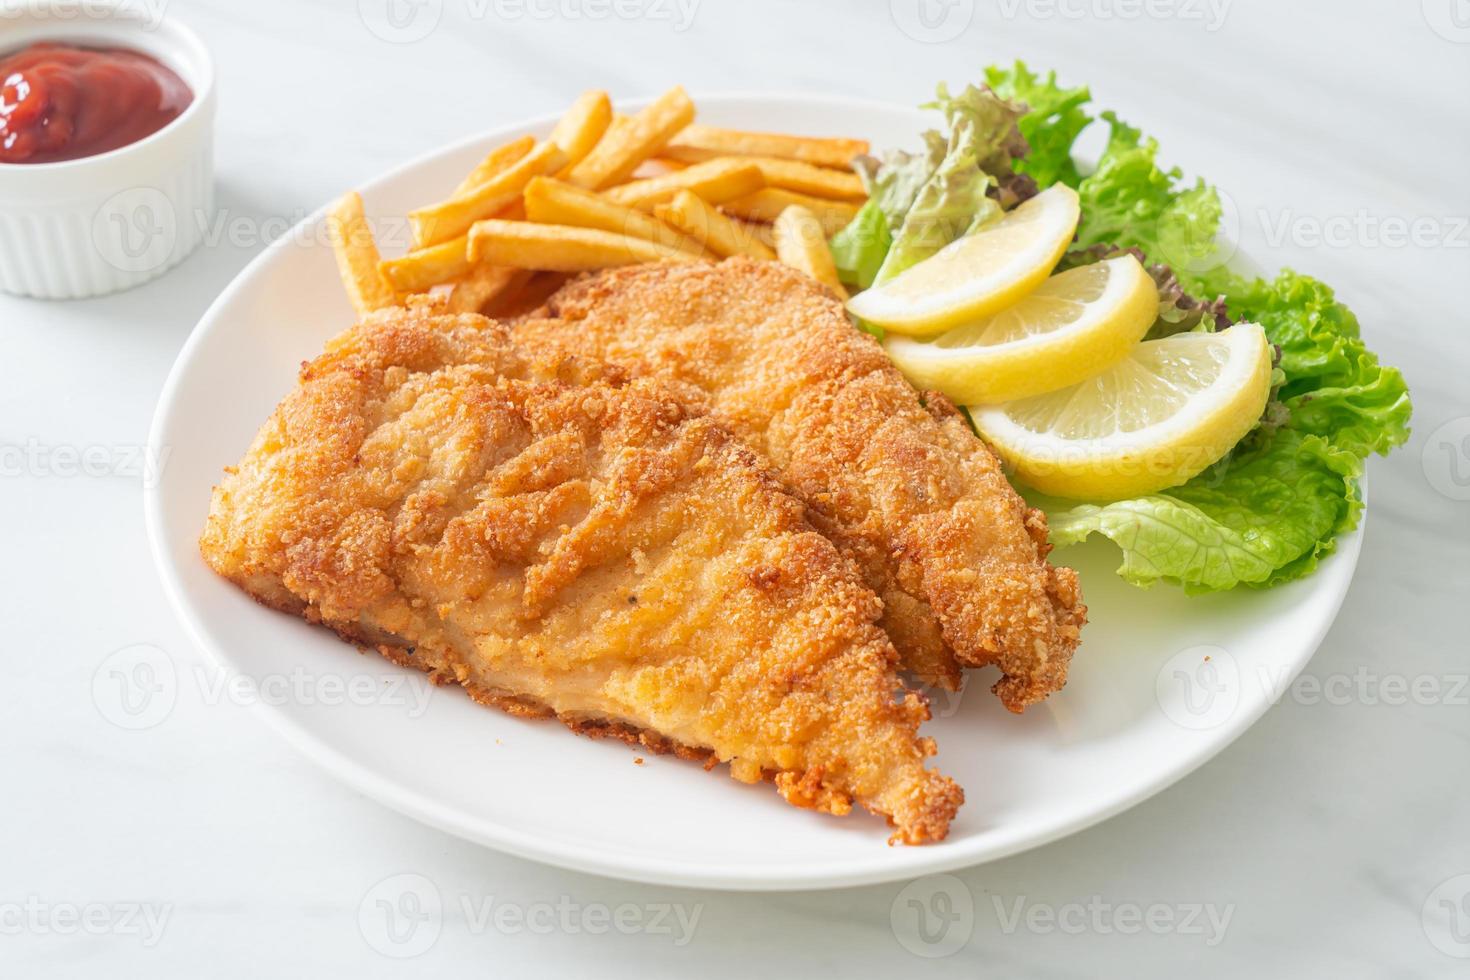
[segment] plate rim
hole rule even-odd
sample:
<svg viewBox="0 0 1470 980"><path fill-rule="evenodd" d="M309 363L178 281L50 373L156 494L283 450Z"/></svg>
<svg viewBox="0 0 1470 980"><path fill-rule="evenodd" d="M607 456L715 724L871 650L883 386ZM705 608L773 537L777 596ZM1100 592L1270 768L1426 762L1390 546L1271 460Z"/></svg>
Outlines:
<svg viewBox="0 0 1470 980"><path fill-rule="evenodd" d="M1037 848L1097 825L1145 801L1199 769L1250 729L1276 702L1265 697L1220 727L1215 738L1181 764L1166 767L1105 803L1052 821L1040 830L1005 842L968 846L958 841L906 849L903 864L885 864L876 859L856 869L831 861L776 875L727 860L697 867L640 852L614 852L573 842L550 841L488 817L475 818L382 774L318 738L283 707L260 702L252 705L273 729L320 768L388 808L441 831L508 854L565 869L647 884L728 891L765 892L847 888L899 881L976 866ZM330 201L303 218L249 261L207 307L180 348L160 391L148 435L148 452L158 452L175 410L178 393L198 348L234 300L275 256L323 218ZM219 669L232 675L240 671L228 654L212 640L200 614L188 599L179 569L169 552L160 481L145 484L143 497L145 524L150 553L169 603L193 644ZM1362 514L1357 529L1337 538L1335 552L1326 560L1338 568L1342 586L1283 681L1292 682L1313 658L1339 614L1354 578L1368 517L1366 481L1359 481ZM696 96L701 106L776 104L808 111L826 106L893 112L920 111L891 102L842 96L726 90ZM470 146L522 133L548 129L560 116L547 114L494 127L426 151L362 183L358 188L366 197L412 170ZM636 109L650 100L617 100L619 108Z"/></svg>

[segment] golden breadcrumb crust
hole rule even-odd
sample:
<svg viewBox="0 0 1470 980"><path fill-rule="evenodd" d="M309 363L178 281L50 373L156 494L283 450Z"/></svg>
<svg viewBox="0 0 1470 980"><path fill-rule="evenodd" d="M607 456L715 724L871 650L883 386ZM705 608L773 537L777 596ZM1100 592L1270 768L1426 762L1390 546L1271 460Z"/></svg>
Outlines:
<svg viewBox="0 0 1470 980"><path fill-rule="evenodd" d="M809 520L856 562L885 605L883 622L908 668L930 682L957 687L961 668L998 664L1003 676L994 689L1008 707L1017 711L1062 688L1086 615L1074 570L1049 564L1046 519L1014 493L994 456L943 395L915 392L872 338L852 328L839 302L811 278L777 263L734 258L718 264L662 264L614 270L572 283L516 325L517 337L530 347L564 349L680 385L688 400L703 402L747 444L772 462L790 488L808 505Z"/></svg>
<svg viewBox="0 0 1470 980"><path fill-rule="evenodd" d="M575 730L729 766L745 782L768 778L790 803L840 815L855 802L888 818L900 842L942 840L964 795L953 781L924 767L934 744L917 733L928 705L896 679L897 654L877 622L882 606L845 557L805 521L802 507L722 425L691 410L652 381L623 382L591 361L528 354L512 345L504 328L479 316L436 316L420 309L376 315L329 343L260 431L244 458L215 490L200 549L212 568L266 604L298 614L516 714L554 714Z"/></svg>

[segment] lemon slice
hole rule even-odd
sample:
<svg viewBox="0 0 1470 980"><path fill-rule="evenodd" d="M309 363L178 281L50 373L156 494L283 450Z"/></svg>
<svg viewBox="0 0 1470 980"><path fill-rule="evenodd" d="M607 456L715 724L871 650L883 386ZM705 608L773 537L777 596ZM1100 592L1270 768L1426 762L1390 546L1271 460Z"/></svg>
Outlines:
<svg viewBox="0 0 1470 980"><path fill-rule="evenodd" d="M1259 420L1269 395L1272 359L1270 346L1260 325L1241 323L1217 333L1187 333L1139 344L1121 362L1093 378L1057 391L970 412L977 428L1022 481L1050 495L1086 500L1113 500L1150 493L1183 483L1225 455Z"/></svg>
<svg viewBox="0 0 1470 980"><path fill-rule="evenodd" d="M1057 183L983 229L959 239L881 285L866 290L849 301L848 309L856 316L892 332L915 336L930 336L1011 305L1046 280L1072 239L1081 213L1077 193L1065 185Z"/></svg>
<svg viewBox="0 0 1470 980"><path fill-rule="evenodd" d="M1158 288L1136 258L1126 255L1056 274L1017 303L991 315L950 330L927 342L890 335L884 344L895 363L919 387L936 389L959 403L994 404L1064 388L1095 375L1122 359L1144 336L1158 314Z"/></svg>

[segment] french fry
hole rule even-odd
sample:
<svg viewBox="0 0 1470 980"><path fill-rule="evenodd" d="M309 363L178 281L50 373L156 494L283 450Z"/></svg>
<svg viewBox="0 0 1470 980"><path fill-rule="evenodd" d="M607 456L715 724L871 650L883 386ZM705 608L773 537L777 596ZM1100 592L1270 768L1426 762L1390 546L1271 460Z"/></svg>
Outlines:
<svg viewBox="0 0 1470 980"><path fill-rule="evenodd" d="M603 134L599 139L599 143L621 143L627 139L627 132L632 124L632 117L619 113L614 113L611 118ZM555 174L556 179L566 182L569 178L572 172L582 161L575 163L570 163Z"/></svg>
<svg viewBox="0 0 1470 980"><path fill-rule="evenodd" d="M591 190L600 190L626 180L643 161L657 154L679 132L694 119L695 108L682 87L677 85L630 118L626 125L613 125L587 156L573 167L566 176L567 182Z"/></svg>
<svg viewBox="0 0 1470 980"><path fill-rule="evenodd" d="M708 250L722 257L744 255L759 259L773 260L777 255L772 249L752 235L740 224L720 212L691 191L681 189L668 204L655 206L655 213L658 217L703 243Z"/></svg>
<svg viewBox="0 0 1470 980"><path fill-rule="evenodd" d="M595 229L490 219L475 223L469 234L469 253L472 261L519 268L565 272L580 272L661 260L695 261L688 253L649 241Z"/></svg>
<svg viewBox="0 0 1470 980"><path fill-rule="evenodd" d="M532 178L556 171L567 161L564 153L554 142L546 141L539 144L528 154L486 182L464 193L432 206L413 211L408 215L416 248L426 248L464 235L476 221L493 216L518 202L526 186Z"/></svg>
<svg viewBox="0 0 1470 980"><path fill-rule="evenodd" d="M707 252L701 242L682 233L659 219L644 212L610 202L596 194L562 182L545 178L536 178L527 187L524 196L526 214L530 221L546 224L557 224L597 229L631 236L675 248L697 257L708 257Z"/></svg>
<svg viewBox="0 0 1470 980"><path fill-rule="evenodd" d="M821 222L811 211L804 207L797 205L786 208L778 217L773 226L777 254L781 262L797 269L827 286L841 299L847 300L848 294L840 282Z"/></svg>
<svg viewBox="0 0 1470 980"><path fill-rule="evenodd" d="M532 151L536 144L534 137L526 135L494 149L489 152L479 165L459 184L454 193L455 196L463 194L488 181L513 165Z"/></svg>
<svg viewBox="0 0 1470 980"><path fill-rule="evenodd" d="M365 216L361 197L355 190L341 197L327 212L326 219L328 236L334 252L342 282L354 309L360 314L399 304L397 293L379 268L380 256Z"/></svg>
<svg viewBox="0 0 1470 980"><path fill-rule="evenodd" d="M530 279L533 273L528 270L483 264L474 266L456 282L448 298L448 307L451 312L481 312L520 288Z"/></svg>
<svg viewBox="0 0 1470 980"><path fill-rule="evenodd" d="M612 120L612 106L606 91L591 90L582 94L565 113L551 133L550 140L563 150L568 162L564 168L574 167L589 154L606 132Z"/></svg>
<svg viewBox="0 0 1470 980"><path fill-rule="evenodd" d="M855 172L842 172L802 162L769 157L736 157L758 167L767 186L806 194L817 197L861 203L868 197L861 179Z"/></svg>
<svg viewBox="0 0 1470 980"><path fill-rule="evenodd" d="M753 193L764 187L764 180L758 167L736 158L725 158L704 163L665 175L622 185L605 191L603 196L620 205L651 211L656 205L669 202L681 190L690 190L709 203L718 204Z"/></svg>
<svg viewBox="0 0 1470 980"><path fill-rule="evenodd" d="M779 158L845 170L849 168L852 158L869 152L869 143L864 140L804 137L790 135L726 129L692 124L672 141L660 155L683 162L697 163L723 156L735 155Z"/></svg>
<svg viewBox="0 0 1470 980"><path fill-rule="evenodd" d="M467 254L467 237L461 236L431 247L410 252L402 257L380 262L379 269L397 291L404 293L420 292L463 276L471 269Z"/></svg>
<svg viewBox="0 0 1470 980"><path fill-rule="evenodd" d="M827 200L776 188L766 188L725 203L722 208L728 213L748 220L769 223L774 222L785 209L792 206L803 206L819 219L825 234L830 235L848 224L858 211L857 205L846 202Z"/></svg>
<svg viewBox="0 0 1470 980"><path fill-rule="evenodd" d="M634 181L660 176L686 169L690 165L660 157L653 157L643 163L630 179Z"/></svg>

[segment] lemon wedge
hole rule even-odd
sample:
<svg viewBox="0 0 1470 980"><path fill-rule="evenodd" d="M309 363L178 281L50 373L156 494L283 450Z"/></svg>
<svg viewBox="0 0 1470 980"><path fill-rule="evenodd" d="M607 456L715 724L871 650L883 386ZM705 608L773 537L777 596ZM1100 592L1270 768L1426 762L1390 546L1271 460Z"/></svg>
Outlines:
<svg viewBox="0 0 1470 980"><path fill-rule="evenodd" d="M1057 183L1009 212L989 226L957 240L888 281L858 294L848 302L849 312L888 331L913 336L930 336L1009 306L1044 282L1073 238L1081 214L1076 191Z"/></svg>
<svg viewBox="0 0 1470 980"><path fill-rule="evenodd" d="M1077 499L1103 501L1147 494L1186 482L1225 455L1259 420L1269 395L1272 360L1271 347L1259 324L1240 323L1218 333L1187 333L1139 344L1121 361L1095 377L1064 389L970 412L976 427L1023 482L1047 494Z"/></svg>
<svg viewBox="0 0 1470 980"><path fill-rule="evenodd" d="M1121 360L1144 336L1157 316L1159 299L1156 284L1134 256L1127 254L1051 276L1036 290L1008 308L950 330L927 342L890 334L884 344L895 363L919 387L936 389L958 403L991 404L1015 400L1066 387L1095 375Z"/></svg>

